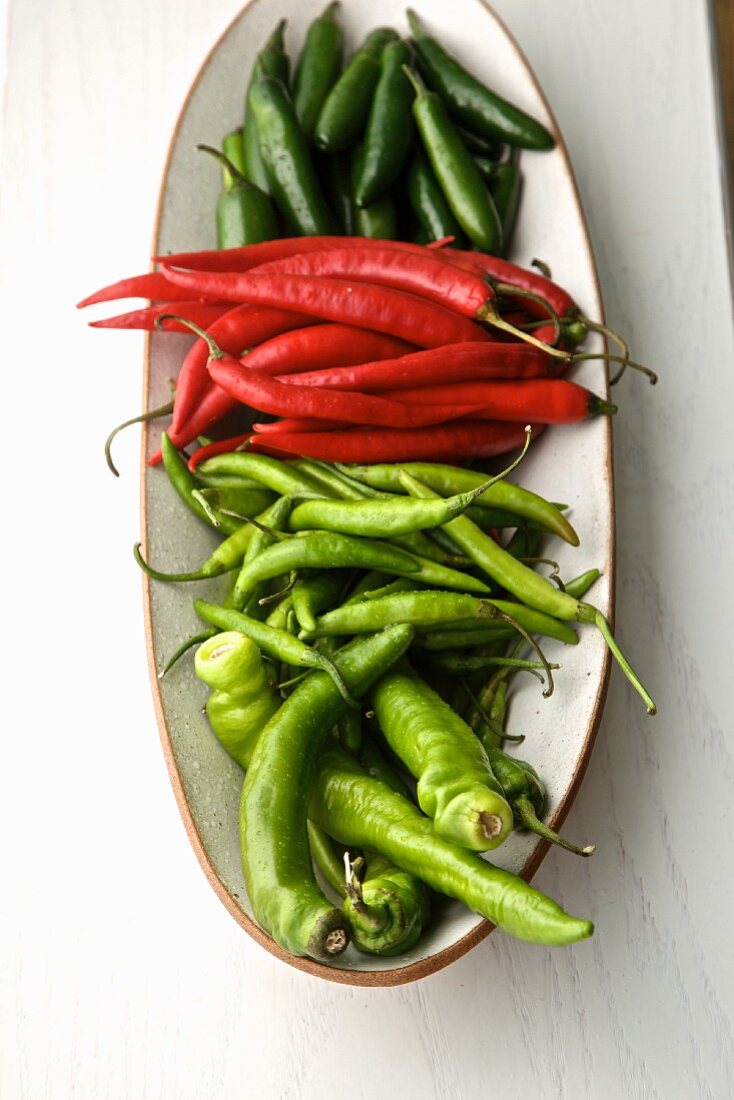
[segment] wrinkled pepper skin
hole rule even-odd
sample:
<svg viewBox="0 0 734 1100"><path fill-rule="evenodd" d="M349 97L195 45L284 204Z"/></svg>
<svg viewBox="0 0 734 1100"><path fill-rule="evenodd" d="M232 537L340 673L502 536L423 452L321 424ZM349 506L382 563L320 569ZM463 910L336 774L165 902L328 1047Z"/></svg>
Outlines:
<svg viewBox="0 0 734 1100"><path fill-rule="evenodd" d="M243 634L230 631L215 635L200 646L195 655L195 672L212 689L206 703L206 712L211 728L225 749L243 768L247 768L255 744L263 727L276 712L282 701L268 681L265 667L258 646Z"/></svg>

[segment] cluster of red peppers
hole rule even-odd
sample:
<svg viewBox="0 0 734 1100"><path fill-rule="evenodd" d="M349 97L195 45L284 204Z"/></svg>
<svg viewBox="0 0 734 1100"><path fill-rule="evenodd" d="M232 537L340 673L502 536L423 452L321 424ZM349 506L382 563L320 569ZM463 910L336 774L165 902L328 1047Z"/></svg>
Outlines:
<svg viewBox="0 0 734 1100"><path fill-rule="evenodd" d="M240 405L281 419L254 424L246 434L204 446L191 459L192 469L206 456L240 446L275 455L291 454L350 462L398 461L411 459L458 460L500 454L522 446L525 425L573 423L616 408L579 385L559 376L579 356L572 353L593 323L583 318L570 295L545 275L480 252L371 239L320 236L279 239L242 247L155 257L161 270L120 281L84 299L79 306L137 296L152 300L151 306L93 324L102 327L195 331L198 336L183 361L176 384L169 438L180 449L207 434ZM631 363L623 345L622 368Z"/></svg>

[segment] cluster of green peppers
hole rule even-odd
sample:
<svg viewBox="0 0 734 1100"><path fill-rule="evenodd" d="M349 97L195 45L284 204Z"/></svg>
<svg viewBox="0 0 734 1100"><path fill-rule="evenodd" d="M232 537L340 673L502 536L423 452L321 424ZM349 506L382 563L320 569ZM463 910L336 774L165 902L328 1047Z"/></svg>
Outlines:
<svg viewBox="0 0 734 1100"><path fill-rule="evenodd" d="M343 67L344 37L338 18L339 2L332 2L310 26L291 82L283 19L256 57L245 94L244 125L225 136L222 150L199 146L223 161L223 185L216 212L218 247L236 247L286 235L344 234L385 239L413 239L422 243L451 236L456 247L466 243L498 255L508 250L519 202L522 182L518 162L519 149L548 150L554 139L543 125L500 97L476 79L424 29L415 13L408 11L411 38L403 41L391 27L374 28Z"/></svg>
<svg viewBox="0 0 734 1100"><path fill-rule="evenodd" d="M212 689L206 704L210 726L228 753L246 770L239 819L245 880L256 919L285 950L326 961L336 959L351 940L361 951L392 956L409 950L429 920L433 891L457 898L507 932L524 939L552 945L573 942L592 934L592 923L574 918L528 884L480 857L501 844L513 828L524 828L585 856L594 850L567 844L542 822L546 791L532 766L503 751L508 680L522 668L551 677L548 661L522 658L517 651L538 632L576 643L571 625L514 599L508 585L533 576L544 532L554 531L573 544L579 540L560 509L518 486L455 467L430 464L342 469L305 460L287 462L245 452L216 456L191 473L164 435L162 449L165 467L178 492L199 518L215 525L227 517L235 526L198 571L167 575L152 569L136 550L140 565L161 580L194 580L230 572L234 581L222 606L196 599L194 608L210 629L195 655L196 673ZM257 522L247 522L217 494L224 490L267 494ZM415 533L464 566L458 570L396 542ZM504 523L516 532L489 562L482 532L492 523ZM580 602L599 572L592 570L557 590L568 600ZM411 497L404 491L413 483L438 494ZM403 489L403 495L357 481L368 474L370 481ZM344 534L358 522L361 535Z"/></svg>

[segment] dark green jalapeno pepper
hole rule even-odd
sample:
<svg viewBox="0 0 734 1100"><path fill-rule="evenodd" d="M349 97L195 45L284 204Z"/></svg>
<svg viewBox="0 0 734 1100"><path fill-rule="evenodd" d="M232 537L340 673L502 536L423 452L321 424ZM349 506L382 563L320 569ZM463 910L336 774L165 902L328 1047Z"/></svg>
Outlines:
<svg viewBox="0 0 734 1100"><path fill-rule="evenodd" d="M502 247L502 229L498 214L488 189L470 153L460 139L441 99L435 92L428 91L416 73L406 68L414 88L413 116L430 164L453 214L471 242L487 253L496 253Z"/></svg>
<svg viewBox="0 0 734 1100"><path fill-rule="evenodd" d="M301 235L328 235L336 232L336 225L323 193L306 140L301 130L285 85L277 77L267 76L255 81L249 93L249 99L257 127L261 151L272 193L278 207L294 233Z"/></svg>
<svg viewBox="0 0 734 1100"><path fill-rule="evenodd" d="M380 72L368 118L362 154L356 170L354 182L354 200L358 208L368 207L382 197L397 179L409 156L413 135L412 107L413 95L411 86L402 67L411 61L411 49L405 41L396 41L386 44L380 59Z"/></svg>
<svg viewBox="0 0 734 1100"><path fill-rule="evenodd" d="M329 4L321 15L310 24L294 75L293 90L293 106L304 135L309 142L313 142L316 124L323 105L341 70L343 55L343 33L336 17L339 6L338 0Z"/></svg>
<svg viewBox="0 0 734 1100"><path fill-rule="evenodd" d="M506 147L500 142L472 132L460 126L457 126L457 131L461 139L468 149L474 154L494 161L498 161L502 159L503 152Z"/></svg>
<svg viewBox="0 0 734 1100"><path fill-rule="evenodd" d="M354 212L355 208L352 200L351 171L350 157L348 153L330 155L325 153L317 165L321 174L328 200L337 220L341 234L347 236L355 236L354 225Z"/></svg>
<svg viewBox="0 0 734 1100"><path fill-rule="evenodd" d="M226 134L222 140L222 151L227 161L235 167L241 175L246 175L244 151L244 136L242 127ZM234 184L234 178L225 164L222 166L222 182L225 190Z"/></svg>
<svg viewBox="0 0 734 1100"><path fill-rule="evenodd" d="M232 182L222 190L217 202L215 218L218 248L233 248L273 239L279 235L278 220L269 196L256 185L250 182L221 151L206 145L197 145L197 149L208 153L218 159L225 168Z"/></svg>
<svg viewBox="0 0 734 1100"><path fill-rule="evenodd" d="M326 736L343 711L344 702L328 675L315 673L300 683L263 729L252 754L243 789L240 807L240 832L245 882L256 919L280 946L296 954L329 961L343 951L349 940L349 926L343 914L328 902L316 883L309 856L307 825L309 795L317 775L317 757ZM410 627L401 626L350 644L336 656L339 672L355 695L363 695L375 680L406 650L413 634Z"/></svg>
<svg viewBox="0 0 734 1100"><path fill-rule="evenodd" d="M421 150L415 150L407 170L406 184L409 201L427 243L447 237L453 237L452 247L462 247L466 241L463 232L451 209L429 162Z"/></svg>
<svg viewBox="0 0 734 1100"><path fill-rule="evenodd" d="M389 745L417 780L417 799L420 806L433 820L437 834L463 847L482 852L495 848L502 843L511 830L513 821L512 814L489 764L486 754L472 731L462 720L404 661L398 669L392 669L379 679L371 693L370 699L381 729Z"/></svg>
<svg viewBox="0 0 734 1100"><path fill-rule="evenodd" d="M260 149L260 140L256 121L250 101L250 93L255 83L263 77L270 75L282 80L287 86L289 71L289 60L284 48L284 37L286 20L281 20L258 55L253 66L245 97L244 122L244 131L243 135L245 164L244 173L248 179L266 193L270 193L270 184Z"/></svg>
<svg viewBox="0 0 734 1100"><path fill-rule="evenodd" d="M370 107L374 90L380 75L380 56L385 46L399 37L391 28L377 28L369 34L359 49L353 56L327 96L318 118L315 133L315 140L318 147L327 152L338 152L351 146L362 132Z"/></svg>
<svg viewBox="0 0 734 1100"><path fill-rule="evenodd" d="M336 746L331 746L321 755L318 774L309 803L309 816L331 836L347 846L379 851L395 865L419 878L434 890L456 898L506 932L526 941L558 946L588 938L593 932L592 922L570 916L555 902L515 875L494 866L479 855L444 840L436 834L431 821L410 802L379 781L368 776L354 758Z"/></svg>
<svg viewBox="0 0 734 1100"><path fill-rule="evenodd" d="M554 146L554 138L543 125L512 104L498 96L475 78L433 38L425 33L416 14L409 10L408 19L417 53L423 70L431 86L441 97L454 117L466 128L476 133L528 149L547 150Z"/></svg>
<svg viewBox="0 0 734 1100"><path fill-rule="evenodd" d="M373 239L383 239L390 240L398 237L398 219L396 203L391 193L383 193L377 200L360 208L353 199L352 217L355 235ZM355 181L358 177L364 158L364 145L354 146L351 158L351 176L353 190Z"/></svg>
<svg viewBox="0 0 734 1100"><path fill-rule="evenodd" d="M488 185L502 226L502 255L508 252L518 212L522 187L522 176L515 160L497 163L485 158L475 157L475 162Z"/></svg>

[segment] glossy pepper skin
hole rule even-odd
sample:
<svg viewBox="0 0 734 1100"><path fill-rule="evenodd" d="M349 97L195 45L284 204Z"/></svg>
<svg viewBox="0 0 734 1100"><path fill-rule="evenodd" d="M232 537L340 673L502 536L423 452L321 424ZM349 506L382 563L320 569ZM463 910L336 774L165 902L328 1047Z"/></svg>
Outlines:
<svg viewBox="0 0 734 1100"><path fill-rule="evenodd" d="M285 85L276 77L266 76L254 82L248 98L256 122L261 152L271 190L280 211L295 232L304 236L329 234L337 231L334 218L328 206L312 161L309 148L301 129Z"/></svg>
<svg viewBox="0 0 734 1100"><path fill-rule="evenodd" d="M244 876L255 917L281 947L294 953L330 961L346 947L349 937L348 923L341 912L328 902L315 882L308 849L307 824L309 795L317 775L317 758L325 737L342 713L344 702L328 676L315 673L301 682L263 729L252 755L243 788L240 810L240 829ZM412 629L403 625L349 645L336 656L340 673L354 695L362 695L376 678L405 651L412 637Z"/></svg>
<svg viewBox="0 0 734 1100"><path fill-rule="evenodd" d="M410 46L402 40L386 44L380 59L380 72L369 114L360 164L354 182L354 199L358 208L367 207L382 197L397 179L409 156L413 137L412 107L413 95L410 83L403 69L411 60Z"/></svg>
<svg viewBox="0 0 734 1100"><path fill-rule="evenodd" d="M341 70L343 55L343 32L336 17L339 6L338 0L327 5L323 13L310 24L294 76L293 89L293 105L303 133L309 142L313 143L315 127L322 107Z"/></svg>
<svg viewBox="0 0 734 1100"><path fill-rule="evenodd" d="M266 193L270 192L270 185L260 149L260 140L256 121L250 100L250 93L256 82L265 76L273 76L281 80L287 85L289 73L289 60L284 48L284 36L286 21L281 20L258 55L253 66L245 97L243 142L244 146L244 173L248 179Z"/></svg>
<svg viewBox="0 0 734 1100"><path fill-rule="evenodd" d="M215 217L218 248L238 247L273 239L279 235L278 219L269 196L244 176L233 162L229 161L223 153L211 146L199 145L198 149L212 155L220 161L231 182L224 185L217 201Z"/></svg>
<svg viewBox="0 0 734 1100"><path fill-rule="evenodd" d="M399 233L397 207L393 196L386 191L371 203L359 206L354 199L355 188L365 157L365 145L354 145L350 161L350 169L352 185L352 221L355 234L362 237L383 240L392 240L398 237Z"/></svg>
<svg viewBox="0 0 734 1100"><path fill-rule="evenodd" d="M216 634L201 645L195 655L195 670L200 679L212 689L206 703L206 712L211 728L229 755L246 770L261 730L282 704L280 698L268 681L260 650L254 642L240 633L232 631Z"/></svg>
<svg viewBox="0 0 734 1100"><path fill-rule="evenodd" d="M499 97L474 77L433 38L425 33L416 14L409 10L408 17L414 44L423 70L432 88L440 94L453 116L470 131L514 145L535 150L550 150L554 144L554 138L543 125L512 104Z"/></svg>
<svg viewBox="0 0 734 1100"><path fill-rule="evenodd" d="M408 69L416 93L413 105L413 116L429 161L453 214L471 242L487 253L497 253L502 245L502 227L493 201L471 154L466 148L458 135L441 98L437 93L427 90L415 73Z"/></svg>
<svg viewBox="0 0 734 1100"><path fill-rule="evenodd" d="M377 28L371 32L349 62L327 97L318 118L315 133L316 144L321 150L331 153L341 151L351 146L360 136L369 111L374 89L380 74L380 56L386 45L397 38L397 34L390 28Z"/></svg>
<svg viewBox="0 0 734 1100"><path fill-rule="evenodd" d="M451 247L461 248L465 242L464 234L447 201L431 166L422 150L416 150L410 162L406 176L406 185L410 203L427 243L447 237L452 237Z"/></svg>
<svg viewBox="0 0 734 1100"><path fill-rule="evenodd" d="M560 946L588 938L593 932L593 922L568 916L556 903L516 876L492 865L477 854L446 841L437 835L430 820L414 805L379 781L368 776L356 761L341 749L330 746L321 756L318 775L309 804L309 816L335 839L349 846L378 850L396 865L420 878L432 889L458 899L504 931L525 941Z"/></svg>
<svg viewBox="0 0 734 1100"><path fill-rule="evenodd" d="M512 812L491 769L486 753L472 731L462 720L404 661L398 669L391 670L378 681L371 694L371 702L381 729L389 745L418 781L417 797L420 807L432 818L438 835L459 845L480 852L496 848L511 832L513 821Z"/></svg>

